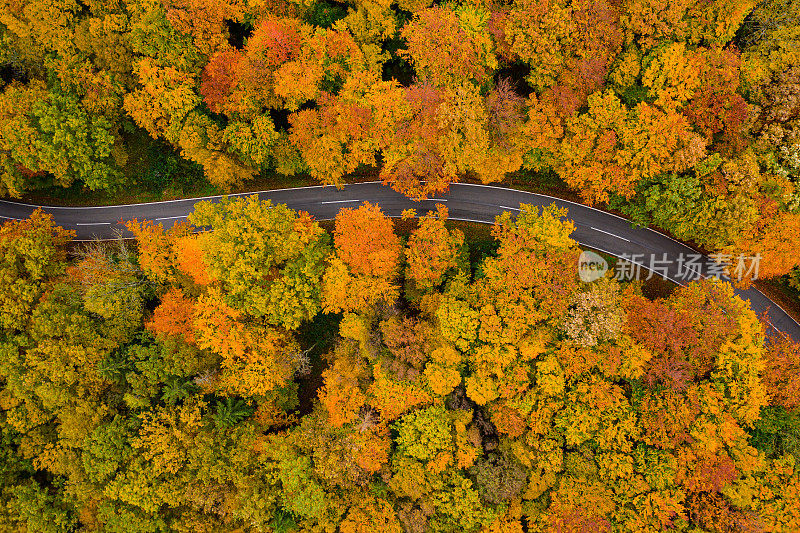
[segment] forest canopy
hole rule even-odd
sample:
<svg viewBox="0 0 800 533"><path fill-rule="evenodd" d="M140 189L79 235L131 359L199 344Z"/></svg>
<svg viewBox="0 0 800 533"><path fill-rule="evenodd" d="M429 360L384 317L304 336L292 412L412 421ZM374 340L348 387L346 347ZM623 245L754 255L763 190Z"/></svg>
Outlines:
<svg viewBox="0 0 800 533"><path fill-rule="evenodd" d="M167 228L147 220L125 222L134 239L80 244L43 211L0 225L0 530L18 532L336 532L800 532L800 345L770 331L728 283L705 279L653 297L639 283L603 278L587 284L577 276L579 248L565 210L528 206L498 217L487 239L449 220L446 207L395 221L372 203L341 210L331 223L254 197L199 202L187 221ZM657 227L704 250L760 257L761 277L780 277L800 291L800 2L789 0L397 0L0 0L0 198L73 191L90 199L137 189L166 195L170 187L207 186L213 195L292 175L295 185L377 179L413 199L429 198L458 181L513 184L531 190L554 181L565 196L626 215L636 225Z"/></svg>
<svg viewBox="0 0 800 533"><path fill-rule="evenodd" d="M784 275L796 267L800 216L800 99L800 4L789 0L542 0L421 2L417 1L161 0L3 0L0 4L0 194L16 197L43 187L79 185L95 191L118 190L132 183L163 186L165 180L207 181L225 192L259 176L295 175L324 184L345 184L355 172L367 172L414 199L429 196L460 180L496 181L552 175L586 201L620 210L638 224L655 225L709 250L763 255L764 277Z"/></svg>
<svg viewBox="0 0 800 533"><path fill-rule="evenodd" d="M433 532L614 531L797 531L800 527L800 380L800 344L766 334L764 324L726 282L707 280L679 287L666 297L646 298L639 283L604 278L584 284L577 274L578 248L564 210L523 206L518 216L499 215L486 242L478 242L448 221L444 205L416 220L390 220L376 204L344 209L326 229L308 215L254 197L199 203L188 221L167 229L148 222L128 222L136 241L70 243L72 236L39 210L27 220L5 222L0 229L0 279L5 287L0 314L0 529L7 531L221 532L252 531Z"/></svg>

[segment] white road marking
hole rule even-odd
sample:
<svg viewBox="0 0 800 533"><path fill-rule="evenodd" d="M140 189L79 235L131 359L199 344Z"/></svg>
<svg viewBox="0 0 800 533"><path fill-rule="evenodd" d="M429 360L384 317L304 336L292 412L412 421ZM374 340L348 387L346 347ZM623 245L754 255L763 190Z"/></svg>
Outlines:
<svg viewBox="0 0 800 533"><path fill-rule="evenodd" d="M183 218L187 218L189 216L187 215L180 215L182 216L164 217L154 219L157 221L164 220L170 220Z"/></svg>
<svg viewBox="0 0 800 533"><path fill-rule="evenodd" d="M512 207L504 206L500 205L502 206L497 206L501 208L501 209L508 210L521 211L519 210L521 209Z"/></svg>
<svg viewBox="0 0 800 533"><path fill-rule="evenodd" d="M103 225L110 225L113 223L109 222L97 222L95 223L76 223L75 225L80 226L84 226Z"/></svg>
<svg viewBox="0 0 800 533"><path fill-rule="evenodd" d="M0 219L1 218L9 220L14 220L18 221L23 220L25 219L21 219L12 217L8 217L0 215Z"/></svg>
<svg viewBox="0 0 800 533"><path fill-rule="evenodd" d="M594 227L590 227L590 229L600 232L619 239L623 240L627 242L631 242L630 240L620 236L614 234Z"/></svg>
<svg viewBox="0 0 800 533"><path fill-rule="evenodd" d="M340 200L338 201L330 201L318 202L321 204L328 204L347 203L358 202L362 202L362 200Z"/></svg>
<svg viewBox="0 0 800 533"><path fill-rule="evenodd" d="M445 199L430 198L423 201L430 201L441 202L445 202L445 203L449 200Z"/></svg>

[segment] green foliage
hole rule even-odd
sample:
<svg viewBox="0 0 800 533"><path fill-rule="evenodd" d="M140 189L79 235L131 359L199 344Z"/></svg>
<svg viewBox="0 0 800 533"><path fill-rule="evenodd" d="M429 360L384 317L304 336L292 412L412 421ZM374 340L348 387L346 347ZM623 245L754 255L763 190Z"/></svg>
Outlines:
<svg viewBox="0 0 800 533"><path fill-rule="evenodd" d="M43 84L34 82L27 86L15 84L6 89L0 96L0 154L5 171L2 181L5 192L13 196L18 196L36 184L31 182L30 176L39 173L51 173L55 184L67 187L77 180L82 182L92 190L114 190L121 184L122 174L111 157L115 139L111 130L111 123L103 116L92 116L73 96L44 90Z"/></svg>
<svg viewBox="0 0 800 533"><path fill-rule="evenodd" d="M318 27L329 28L333 26L335 22L343 18L347 15L347 10L340 4L323 0L318 0L312 3L311 8L305 15L305 19L308 23Z"/></svg>
<svg viewBox="0 0 800 533"><path fill-rule="evenodd" d="M232 201L226 198L218 203L199 202L189 220L197 226L210 226L213 230L205 244L204 253L209 265L210 274L225 284L228 303L254 316L264 317L269 323L295 329L301 322L314 316L320 308L320 281L324 266L323 262L329 251L329 236L307 216L299 215L281 204L274 206L269 201L263 202L254 196L244 201Z"/></svg>
<svg viewBox="0 0 800 533"><path fill-rule="evenodd" d="M768 456L774 458L779 458L787 454L792 455L796 461L800 461L800 414L788 411L783 406L769 406L762 408L761 415L749 432L751 445Z"/></svg>
<svg viewBox="0 0 800 533"><path fill-rule="evenodd" d="M222 429L231 428L239 422L252 414L254 410L243 400L228 397L221 401L217 404L214 419L216 425Z"/></svg>
<svg viewBox="0 0 800 533"><path fill-rule="evenodd" d="M60 498L65 494L61 492L51 493L34 482L19 486L13 491L14 499L11 505L18 514L21 522L31 531L39 531L43 533L60 533L78 531L78 522L75 511L69 504Z"/></svg>
<svg viewBox="0 0 800 533"><path fill-rule="evenodd" d="M403 417L397 425L398 435L396 441L400 452L422 461L432 460L438 453L449 450L452 445L451 426L448 413L443 407L436 406L417 411Z"/></svg>

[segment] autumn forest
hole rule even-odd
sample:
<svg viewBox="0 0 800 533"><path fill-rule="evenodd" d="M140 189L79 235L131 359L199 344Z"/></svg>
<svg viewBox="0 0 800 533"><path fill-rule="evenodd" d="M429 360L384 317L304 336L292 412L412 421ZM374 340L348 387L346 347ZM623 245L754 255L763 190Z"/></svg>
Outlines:
<svg viewBox="0 0 800 533"><path fill-rule="evenodd" d="M800 532L800 345L767 326L726 281L704 280L656 293L642 281L580 281L573 223L564 209L523 205L483 229L449 220L447 206L390 219L378 204L351 203L329 222L249 195L198 202L186 221L165 227L148 220L122 221L132 239L80 242L44 211L0 224L0 532L259 533ZM338 185L375 178L412 199L430 198L456 182L510 185L560 194L658 229L705 252L759 254L761 274L800 309L800 2L789 0L220 0L0 0L0 198L125 199L133 190L149 199L251 190L252 184Z"/></svg>

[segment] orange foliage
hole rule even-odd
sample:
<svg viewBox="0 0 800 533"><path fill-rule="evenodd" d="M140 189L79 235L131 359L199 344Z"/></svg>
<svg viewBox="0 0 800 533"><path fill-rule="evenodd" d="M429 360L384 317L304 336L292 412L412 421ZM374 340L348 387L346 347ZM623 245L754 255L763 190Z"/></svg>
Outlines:
<svg viewBox="0 0 800 533"><path fill-rule="evenodd" d="M184 296L180 289L172 288L162 296L160 305L154 311L153 316L146 326L150 330L156 334L174 335L183 337L188 343L193 344L195 340L193 328L194 301Z"/></svg>
<svg viewBox="0 0 800 533"><path fill-rule="evenodd" d="M765 351L765 367L763 375L767 390L770 394L770 404L782 406L788 410L792 410L800 405L800 344L793 342L789 337L777 336L771 339Z"/></svg>
<svg viewBox="0 0 800 533"><path fill-rule="evenodd" d="M727 501L725 497L718 493L700 492L687 495L686 505L689 518L696 524L707 531L759 531L764 530L759 520L738 509L734 509Z"/></svg>
<svg viewBox="0 0 800 533"><path fill-rule="evenodd" d="M657 354L649 363L646 379L651 384L662 382L678 390L684 390L689 383L711 370L715 364L719 348L737 329L736 317L738 313L733 309L723 286L704 281L679 289L666 301L650 301L642 297L630 297L627 303L629 329L632 337L640 343Z"/></svg>
<svg viewBox="0 0 800 533"><path fill-rule="evenodd" d="M302 42L299 20L287 18L278 19L270 17L261 21L255 28L247 43L248 55L259 61L261 67L268 70L279 67L284 63L295 59L299 54Z"/></svg>
<svg viewBox="0 0 800 533"><path fill-rule="evenodd" d="M357 420L360 410L366 401L366 396L359 386L359 379L363 377L363 369L361 364L352 358L346 357L341 357L336 359L333 365L322 374L324 385L319 394L320 403L324 406L328 413L328 419L331 426L338 427L351 423Z"/></svg>
<svg viewBox="0 0 800 533"><path fill-rule="evenodd" d="M457 177L445 171L445 162L439 150L439 142L444 133L437 112L444 100L443 90L427 83L421 82L406 88L405 99L411 110L408 116L397 124L392 145L397 148L384 150L385 163L381 170L381 179L395 190L412 198L421 199L435 193L446 191L452 181L457 181Z"/></svg>
<svg viewBox="0 0 800 533"><path fill-rule="evenodd" d="M362 469L370 474L377 473L388 460L392 442L388 426L381 425L359 431L355 436L356 447L355 458L356 464Z"/></svg>
<svg viewBox="0 0 800 533"><path fill-rule="evenodd" d="M373 276L391 276L397 272L401 250L400 241L395 233L392 220L384 215L379 206L365 202L362 206L356 209L349 208L340 210L336 217L334 233L334 241L337 255L344 261L352 273Z"/></svg>
<svg viewBox="0 0 800 533"><path fill-rule="evenodd" d="M204 69L201 77L200 92L205 102L212 111L216 113L226 112L225 103L235 84L235 71L242 55L236 50L226 49L214 54Z"/></svg>
<svg viewBox="0 0 800 533"><path fill-rule="evenodd" d="M696 459L690 454L685 455L679 454L680 460L688 460L688 464L679 469L676 481L681 484L688 490L694 492L719 492L727 485L739 476L734 462L724 451L719 455L707 453Z"/></svg>
<svg viewBox="0 0 800 533"><path fill-rule="evenodd" d="M435 333L430 323L405 317L401 318L392 317L380 323L380 329L382 336L383 342L392 354L401 361L420 370L432 350Z"/></svg>
<svg viewBox="0 0 800 533"><path fill-rule="evenodd" d="M237 2L213 0L164 0L167 19L173 27L179 31L192 35L195 45L201 51L206 54L210 54L225 44L226 39L224 33L226 19L231 20L239 20L242 14Z"/></svg>
<svg viewBox="0 0 800 533"><path fill-rule="evenodd" d="M179 270L188 275L199 285L205 286L210 284L214 279L211 275L205 262L203 256L202 243L205 234L197 234L195 235L189 235L176 239L174 245L177 262L177 266Z"/></svg>
<svg viewBox="0 0 800 533"><path fill-rule="evenodd" d="M506 435L510 438L516 438L523 434L527 426L526 421L522 414L514 408L507 406L502 403L494 403L490 405L491 418L498 432Z"/></svg>
<svg viewBox="0 0 800 533"><path fill-rule="evenodd" d="M787 212L778 212L778 206L772 201L762 207L762 215L756 228L751 232L740 235L739 239L725 251L737 259L741 253L745 256L755 257L758 253L760 257L757 273L758 278L770 278L780 276L787 273L800 263L798 257L797 250L800 246L800 214ZM743 268L741 273L746 274L748 268ZM736 269L737 264L731 266Z"/></svg>
<svg viewBox="0 0 800 533"><path fill-rule="evenodd" d="M436 216L422 218L418 228L413 231L409 239L406 254L408 265L407 275L423 286L432 286L441 282L447 270L456 266L457 255L464 242L463 232L456 230L451 232L445 227L448 211L442 204L437 204L437 211Z"/></svg>
<svg viewBox="0 0 800 533"><path fill-rule="evenodd" d="M194 322L197 345L203 349L209 349L222 356L223 373L221 377L221 383L224 389L243 396L264 395L285 384L292 377L296 362L292 355L299 353L299 348L289 337L272 328L240 322L241 312L227 305L219 291L212 290L199 298L195 305Z"/></svg>
<svg viewBox="0 0 800 533"><path fill-rule="evenodd" d="M187 235L191 230L189 225L185 223L177 224L165 232L162 224L156 224L151 220L140 222L135 219L126 223L126 228L133 233L139 247L139 264L146 275L155 281L163 282L168 280L172 275L177 261L172 244L177 237Z"/></svg>
<svg viewBox="0 0 800 533"><path fill-rule="evenodd" d="M371 276L355 276L351 274L341 259L335 257L330 262L323 279L323 307L326 312L356 312L368 310L381 300L392 302L398 296L399 288L392 280Z"/></svg>
<svg viewBox="0 0 800 533"><path fill-rule="evenodd" d="M748 116L749 106L742 96L736 92L739 88L740 56L736 50L716 48L704 51L702 58L703 63L700 76L701 86L683 112L705 136L710 145L716 133L722 133L722 147L729 153L741 151L746 143L742 131Z"/></svg>

